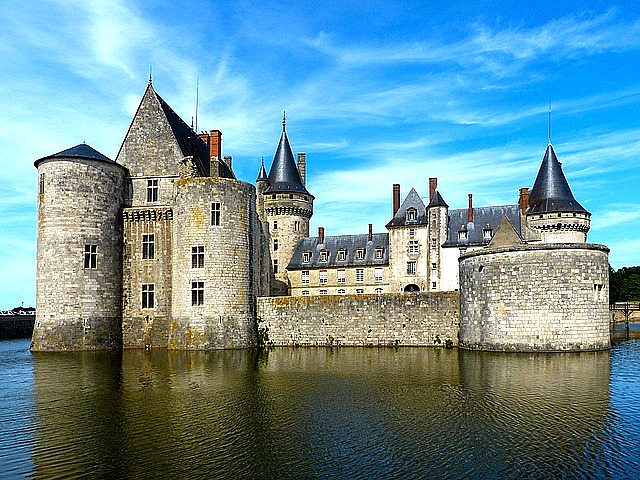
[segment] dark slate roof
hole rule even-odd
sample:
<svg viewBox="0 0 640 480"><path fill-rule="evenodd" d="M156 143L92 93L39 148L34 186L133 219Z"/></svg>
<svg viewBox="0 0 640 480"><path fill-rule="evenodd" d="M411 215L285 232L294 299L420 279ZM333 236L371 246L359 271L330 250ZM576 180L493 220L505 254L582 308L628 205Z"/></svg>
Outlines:
<svg viewBox="0 0 640 480"><path fill-rule="evenodd" d="M558 160L551 144L549 144L547 148L533 187L529 196L529 205L526 214L537 214L557 212L580 212L589 213L575 200L562 169L561 164Z"/></svg>
<svg viewBox="0 0 640 480"><path fill-rule="evenodd" d="M356 266L389 265L389 233L374 233L370 242L368 240L368 234L326 236L324 244L318 245L318 237L302 238L298 244L290 262L287 270L329 267L351 267ZM337 253L339 249L347 249L346 261L337 261ZM355 253L357 248L365 248L364 260L355 260ZM311 252L310 262L302 263L302 254L305 250ZM329 253L327 262L319 262L320 253L323 249ZM375 259L375 247L383 247L383 254L381 259Z"/></svg>
<svg viewBox="0 0 640 480"><path fill-rule="evenodd" d="M413 187L409 193L392 219L386 224L386 228L401 226L426 225L428 220L426 209L424 203L414 188ZM408 209L414 207L417 211L416 221L408 222L406 220L406 213Z"/></svg>
<svg viewBox="0 0 640 480"><path fill-rule="evenodd" d="M522 237L522 224L520 214L519 205L504 205L501 206L473 207L473 222L468 222L468 209L453 209L448 211L449 217L448 237L443 246L448 247L456 247L485 245L489 243L490 239L484 239L483 229L488 225L495 234L503 218L506 216L514 227L517 233ZM467 229L467 240L458 240L458 231Z"/></svg>
<svg viewBox="0 0 640 480"><path fill-rule="evenodd" d="M167 104L158 93L154 91L151 82L147 88L151 90L157 99L166 118L171 128L175 138L184 156L192 156L202 174L206 176L210 175L210 152L208 147L205 142L201 140L193 129L181 119L179 115ZM227 178L236 178L233 173L222 159L217 159L220 165L219 170L219 176Z"/></svg>
<svg viewBox="0 0 640 480"><path fill-rule="evenodd" d="M260 169L259 174L256 181L262 181L267 180L268 182L268 178L264 165L264 160L262 160L261 168Z"/></svg>
<svg viewBox="0 0 640 480"><path fill-rule="evenodd" d="M35 167L43 160L53 158L78 158L96 160L114 163L115 162L89 145L83 143L49 156L43 157L34 162Z"/></svg>
<svg viewBox="0 0 640 480"><path fill-rule="evenodd" d="M427 208L434 207L448 207L447 203L445 202L443 198L437 190L436 190L429 203L427 207Z"/></svg>
<svg viewBox="0 0 640 480"><path fill-rule="evenodd" d="M302 183L289 141L286 132L286 124L283 119L283 129L268 177L269 182L269 186L264 193L288 193L295 192L310 195Z"/></svg>

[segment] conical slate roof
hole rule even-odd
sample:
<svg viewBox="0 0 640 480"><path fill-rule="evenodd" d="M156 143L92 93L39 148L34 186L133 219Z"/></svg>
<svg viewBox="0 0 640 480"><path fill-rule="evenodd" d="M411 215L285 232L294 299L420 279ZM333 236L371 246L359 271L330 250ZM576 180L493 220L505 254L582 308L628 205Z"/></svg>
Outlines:
<svg viewBox="0 0 640 480"><path fill-rule="evenodd" d="M436 190L429 203L427 207L427 208L434 207L447 207L448 209L448 205L438 191Z"/></svg>
<svg viewBox="0 0 640 480"><path fill-rule="evenodd" d="M262 160L260 171L256 181L261 181L268 180L268 175L267 177L266 171L264 165L264 160Z"/></svg>
<svg viewBox="0 0 640 480"><path fill-rule="evenodd" d="M536 214L560 212L580 212L589 213L575 200L564 174L560 163L551 144L549 144L547 148L533 187L529 197L529 206L527 210L527 214Z"/></svg>
<svg viewBox="0 0 640 480"><path fill-rule="evenodd" d="M114 163L112 160L92 147L84 143L75 146L52 155L50 155L39 159L33 164L37 167L40 161L52 158L79 158L103 161Z"/></svg>
<svg viewBox="0 0 640 480"><path fill-rule="evenodd" d="M283 129L268 177L269 182L269 186L264 193L288 193L295 192L310 195L302 183L289 141L286 132L286 123L283 118Z"/></svg>

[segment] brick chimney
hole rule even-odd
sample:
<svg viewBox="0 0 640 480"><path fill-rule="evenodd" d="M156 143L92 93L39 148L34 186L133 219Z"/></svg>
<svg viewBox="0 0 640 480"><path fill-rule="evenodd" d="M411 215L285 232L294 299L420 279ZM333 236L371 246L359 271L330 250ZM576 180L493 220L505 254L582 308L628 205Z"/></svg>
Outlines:
<svg viewBox="0 0 640 480"><path fill-rule="evenodd" d="M368 241L371 242L372 240L373 234L373 230L372 225L370 222L368 225Z"/></svg>
<svg viewBox="0 0 640 480"><path fill-rule="evenodd" d="M473 205L472 194L468 194L468 222L473 222Z"/></svg>
<svg viewBox="0 0 640 480"><path fill-rule="evenodd" d="M391 215L395 216L400 207L400 184L393 184L393 214Z"/></svg>
<svg viewBox="0 0 640 480"><path fill-rule="evenodd" d="M306 153L302 152L301 152L297 154L297 166L300 177L302 184L302 185L306 187Z"/></svg>
<svg viewBox="0 0 640 480"><path fill-rule="evenodd" d="M433 177L429 178L429 201L432 199L434 194L437 189L437 179L436 177Z"/></svg>
<svg viewBox="0 0 640 480"><path fill-rule="evenodd" d="M209 157L216 157L217 159L221 159L222 141L222 132L218 130L212 130L208 133L203 131L198 136L207 146L209 149Z"/></svg>
<svg viewBox="0 0 640 480"><path fill-rule="evenodd" d="M522 215L524 215L529 205L529 188L524 187L519 189L519 205L521 212Z"/></svg>
<svg viewBox="0 0 640 480"><path fill-rule="evenodd" d="M323 227L318 227L318 245L324 244L325 236L325 231Z"/></svg>

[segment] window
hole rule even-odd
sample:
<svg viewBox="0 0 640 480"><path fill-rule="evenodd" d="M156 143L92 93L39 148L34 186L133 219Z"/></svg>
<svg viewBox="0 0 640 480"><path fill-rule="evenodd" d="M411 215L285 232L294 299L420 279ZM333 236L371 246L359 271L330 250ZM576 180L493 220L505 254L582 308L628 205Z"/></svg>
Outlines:
<svg viewBox="0 0 640 480"><path fill-rule="evenodd" d="M322 262L327 262L328 260L328 251L324 250L321 250L319 256L319 261Z"/></svg>
<svg viewBox="0 0 640 480"><path fill-rule="evenodd" d="M289 199L293 199L294 198L293 194L289 194Z"/></svg>
<svg viewBox="0 0 640 480"><path fill-rule="evenodd" d="M375 250L375 259L382 259L383 257L384 250L383 247L376 247Z"/></svg>
<svg viewBox="0 0 640 480"><path fill-rule="evenodd" d="M466 227L462 226L462 227L458 232L458 239L461 240L466 240L468 231L467 231Z"/></svg>
<svg viewBox="0 0 640 480"><path fill-rule="evenodd" d="M383 281L383 269L381 268L375 268L374 272L374 276L375 282L380 283Z"/></svg>
<svg viewBox="0 0 640 480"><path fill-rule="evenodd" d="M378 295L383 293L383 289L381 288L377 288L374 290L375 294L379 294Z"/></svg>
<svg viewBox="0 0 640 480"><path fill-rule="evenodd" d="M309 271L304 271L304 269L301 273L301 283L304 284L308 284L310 283L309 276Z"/></svg>
<svg viewBox="0 0 640 480"><path fill-rule="evenodd" d="M490 225L488 223L483 230L483 236L484 240L490 240L492 236L493 232L493 231Z"/></svg>
<svg viewBox="0 0 640 480"><path fill-rule="evenodd" d="M156 179L150 179L152 180L147 180L147 202L154 202L158 201L158 180Z"/></svg>
<svg viewBox="0 0 640 480"><path fill-rule="evenodd" d="M437 246L436 239L432 239L431 242L431 247L435 247Z"/></svg>
<svg viewBox="0 0 640 480"><path fill-rule="evenodd" d="M142 239L142 259L153 259L155 255L155 247L154 243L155 239L154 234L143 234Z"/></svg>
<svg viewBox="0 0 640 480"><path fill-rule="evenodd" d="M436 282L432 282L432 289L436 289Z"/></svg>
<svg viewBox="0 0 640 480"><path fill-rule="evenodd" d="M365 251L363 248L359 248L356 250L356 254L355 256L356 260L363 260L364 258Z"/></svg>
<svg viewBox="0 0 640 480"><path fill-rule="evenodd" d="M193 246L191 249L191 254L192 264L191 268L204 268L204 252L205 246Z"/></svg>
<svg viewBox="0 0 640 480"><path fill-rule="evenodd" d="M326 289L322 289L320 290L319 291L319 295L327 295L327 293L328 293Z"/></svg>
<svg viewBox="0 0 640 480"><path fill-rule="evenodd" d="M594 301L598 301L602 299L602 293L603 285L601 284L594 284Z"/></svg>
<svg viewBox="0 0 640 480"><path fill-rule="evenodd" d="M320 270L319 275L319 283L322 284L327 284L328 282L328 275L326 270Z"/></svg>
<svg viewBox="0 0 640 480"><path fill-rule="evenodd" d="M356 294L364 294L364 290L365 289L360 288L356 289Z"/></svg>
<svg viewBox="0 0 640 480"><path fill-rule="evenodd" d="M416 273L416 262L414 261L409 261L411 262L407 262L407 274L415 275Z"/></svg>
<svg viewBox="0 0 640 480"><path fill-rule="evenodd" d="M204 281L191 281L192 306L199 306L204 304Z"/></svg>
<svg viewBox="0 0 640 480"><path fill-rule="evenodd" d="M271 197L272 199L276 199L276 194L272 194Z"/></svg>
<svg viewBox="0 0 640 480"><path fill-rule="evenodd" d="M431 217L432 219L436 219L436 213L435 211L431 213Z"/></svg>
<svg viewBox="0 0 640 480"><path fill-rule="evenodd" d="M142 291L141 304L143 309L154 308L155 304L155 284L142 284Z"/></svg>
<svg viewBox="0 0 640 480"><path fill-rule="evenodd" d="M216 226L220 226L221 218L221 203L219 202L213 202L211 205L211 225Z"/></svg>
<svg viewBox="0 0 640 480"><path fill-rule="evenodd" d="M274 220L273 224L273 228L275 231L278 227L278 223L277 220Z"/></svg>
<svg viewBox="0 0 640 480"><path fill-rule="evenodd" d="M340 283L345 283L346 281L346 275L345 270L338 270L337 273L337 282Z"/></svg>
<svg viewBox="0 0 640 480"><path fill-rule="evenodd" d="M437 263L431 263L431 269L435 271L437 268Z"/></svg>
<svg viewBox="0 0 640 480"><path fill-rule="evenodd" d="M279 244L278 239L274 239L273 242L273 250L276 251L278 250Z"/></svg>
<svg viewBox="0 0 640 480"><path fill-rule="evenodd" d="M417 240L411 240L409 241L408 252L411 253L419 253L419 244Z"/></svg>
<svg viewBox="0 0 640 480"><path fill-rule="evenodd" d="M300 221L295 221L294 224L294 230L295 232L299 232L300 230Z"/></svg>
<svg viewBox="0 0 640 480"><path fill-rule="evenodd" d="M311 252L309 251L306 251L302 252L302 262L305 263L309 263L311 258Z"/></svg>
<svg viewBox="0 0 640 480"><path fill-rule="evenodd" d="M339 249L337 253L337 260L340 261L346 261L346 256L347 253L345 249Z"/></svg>
<svg viewBox="0 0 640 480"><path fill-rule="evenodd" d="M406 212L406 221L409 222L416 222L417 220L417 213L416 209L412 208L409 208Z"/></svg>
<svg viewBox="0 0 640 480"><path fill-rule="evenodd" d="M276 274L278 273L278 259L274 259L273 262L273 273Z"/></svg>
<svg viewBox="0 0 640 480"><path fill-rule="evenodd" d="M44 194L44 173L40 173L39 176L39 185L38 190L40 195Z"/></svg>
<svg viewBox="0 0 640 480"><path fill-rule="evenodd" d="M344 294L346 293L345 289L338 289L337 292L339 294Z"/></svg>
<svg viewBox="0 0 640 480"><path fill-rule="evenodd" d="M93 245L85 244L84 247L84 269L93 269L97 268L97 245Z"/></svg>
<svg viewBox="0 0 640 480"><path fill-rule="evenodd" d="M303 295L301 296L309 296L310 294L309 290L302 290L301 294Z"/></svg>
<svg viewBox="0 0 640 480"><path fill-rule="evenodd" d="M364 282L364 269L360 268L356 269L356 282Z"/></svg>
<svg viewBox="0 0 640 480"><path fill-rule="evenodd" d="M415 228L411 228L410 227L409 232L410 237L414 237L416 232L416 229Z"/></svg>

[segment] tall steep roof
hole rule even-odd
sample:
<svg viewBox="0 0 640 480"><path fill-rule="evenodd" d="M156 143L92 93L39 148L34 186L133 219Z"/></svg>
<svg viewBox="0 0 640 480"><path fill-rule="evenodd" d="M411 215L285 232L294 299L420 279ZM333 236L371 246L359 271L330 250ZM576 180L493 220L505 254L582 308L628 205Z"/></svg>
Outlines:
<svg viewBox="0 0 640 480"><path fill-rule="evenodd" d="M551 144L549 144L547 148L533 187L529 196L529 205L526 214L537 214L557 212L581 212L588 213L575 199L568 184L560 163Z"/></svg>
<svg viewBox="0 0 640 480"><path fill-rule="evenodd" d="M421 198L415 189L416 188L412 188L409 193L392 219L386 224L386 228L399 226L416 225L423 225L427 224L427 220L426 208ZM417 214L414 221L407 221L407 211L411 208L415 208Z"/></svg>
<svg viewBox="0 0 640 480"><path fill-rule="evenodd" d="M286 119L283 117L283 127L282 132L275 155L268 176L269 186L264 193L288 193L295 192L310 195L302 182L286 132Z"/></svg>
<svg viewBox="0 0 640 480"><path fill-rule="evenodd" d="M448 205L444 200L440 193L436 189L435 191L427 207L427 208L434 207L448 207Z"/></svg>
<svg viewBox="0 0 640 480"><path fill-rule="evenodd" d="M268 175L267 177L266 171L264 165L264 160L262 160L261 165L261 167L256 181L261 181L268 180Z"/></svg>

